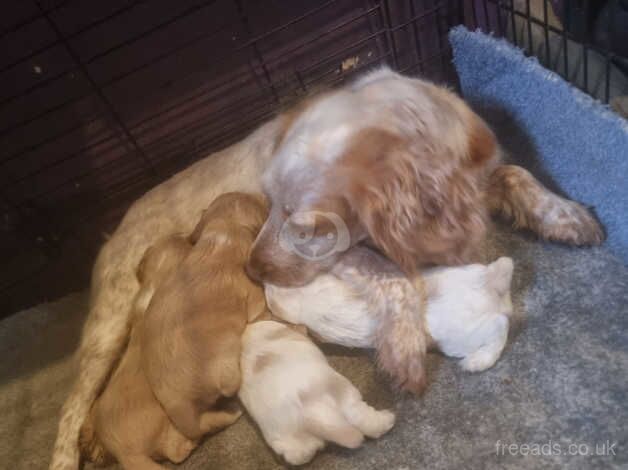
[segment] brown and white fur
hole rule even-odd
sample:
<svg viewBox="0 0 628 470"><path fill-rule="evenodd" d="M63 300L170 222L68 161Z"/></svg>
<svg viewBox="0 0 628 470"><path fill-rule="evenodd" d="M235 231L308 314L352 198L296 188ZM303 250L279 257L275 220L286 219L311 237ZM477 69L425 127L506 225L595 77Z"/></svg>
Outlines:
<svg viewBox="0 0 628 470"><path fill-rule="evenodd" d="M268 445L291 465L299 465L309 462L318 450L322 449L327 440L351 449L360 446L365 436L373 438L379 437L391 429L396 418L390 411L377 411L364 402L359 391L349 381L330 366L322 352L305 336L285 325L274 321L260 321L248 326L243 337L241 365L243 378L239 396L246 409L258 425Z"/></svg>
<svg viewBox="0 0 628 470"><path fill-rule="evenodd" d="M547 237L579 243L601 241L599 227L583 207L552 195L527 174L516 167L499 168L500 150L492 131L461 99L447 90L424 81L403 77L387 69L381 69L363 77L350 86L318 98L296 117L280 145L264 176L264 187L272 202L271 213L253 248L247 272L261 281L282 286L300 286L310 281L318 274L329 270L349 247L364 240L375 246L409 275L414 275L418 266L459 264L471 261L485 235L491 210L511 216L520 224L536 230ZM421 323L408 316L413 309L400 309L378 325L378 348L381 365L403 389L419 393L425 385L426 332ZM517 182L525 183L526 194L519 189ZM493 199L491 184L499 194Z"/></svg>
<svg viewBox="0 0 628 470"><path fill-rule="evenodd" d="M266 311L263 289L249 279L244 269L250 248L267 215L267 209L263 197L239 193L228 193L219 197L208 207L191 237L194 245L178 266L164 277L149 304L141 333L141 346L142 366L153 392L176 427L189 439L196 440L210 432L215 432L234 422L240 416L238 411L227 413L217 406L223 398L234 397L240 385L240 368L241 338L247 323Z"/></svg>
<svg viewBox="0 0 628 470"><path fill-rule="evenodd" d="M597 223L581 205L555 196L537 182L526 170L518 167L499 167L499 148L488 126L452 93L421 80L404 77L384 68L365 76L347 86L310 99L259 128L244 140L195 164L147 193L130 208L117 230L101 250L93 270L91 306L78 353L80 374L63 408L51 466L55 470L76 470L79 463L77 442L80 427L128 337L131 303L139 287L133 271L142 253L159 238L192 229L201 212L217 196L228 191L261 191L261 175L265 172L266 188L271 200L272 214L257 241L249 271L261 278L280 284L295 282L302 284L333 265L334 255L319 261L303 260L277 246L277 234L291 214L317 209L321 213L338 213L350 231L350 245L367 238L407 270L422 262L461 262L483 236L488 210L515 218L519 225L533 230L542 237L576 245L599 244L603 235ZM315 238L325 240L325 216L305 225ZM296 217L295 233L302 220ZM549 209L553 217L544 216Z"/></svg>
<svg viewBox="0 0 628 470"><path fill-rule="evenodd" d="M268 304L274 316L289 322L306 326L313 335L322 341L349 347L369 348L378 347L379 322L388 320L383 310L413 308L419 322L421 314L419 301L425 294L426 300L424 326L428 333L428 348L436 349L448 356L462 359L460 365L464 370L479 371L491 367L501 355L507 340L510 321L513 312L510 291L514 262L509 258L503 257L488 265L475 264L451 267L441 267L422 270L414 279L416 291L406 290L408 279L393 263L366 247L355 247L340 259L332 271L318 276L309 284L299 287L282 287L266 284L265 289ZM363 272L373 272L371 276L365 277ZM381 268L382 263L388 265L387 271Z"/></svg>
<svg viewBox="0 0 628 470"><path fill-rule="evenodd" d="M171 422L152 392L141 365L140 339L146 308L161 279L178 265L191 249L191 243L184 237L169 237L147 250L138 269L138 279L142 287L136 298L129 343L116 369L103 392L95 402L90 414L81 431L81 449L85 457L99 464L105 464L111 455L127 470L146 470L164 468L153 461L167 459L178 464L187 457L196 444L181 434Z"/></svg>

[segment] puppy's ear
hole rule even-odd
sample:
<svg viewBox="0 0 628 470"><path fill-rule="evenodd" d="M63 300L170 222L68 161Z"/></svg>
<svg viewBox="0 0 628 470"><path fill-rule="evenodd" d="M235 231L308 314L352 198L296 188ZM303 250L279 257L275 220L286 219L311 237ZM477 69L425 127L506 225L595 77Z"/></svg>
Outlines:
<svg viewBox="0 0 628 470"><path fill-rule="evenodd" d="M188 241L193 245L197 243L201 235L203 229L206 223L206 219L207 209L206 209L201 212L201 216L193 231L188 237Z"/></svg>
<svg viewBox="0 0 628 470"><path fill-rule="evenodd" d="M253 282L247 279L249 286L249 291L247 297L247 307L248 323L250 323L260 319L268 310L264 290Z"/></svg>
<svg viewBox="0 0 628 470"><path fill-rule="evenodd" d="M493 288L500 294L504 295L510 290L514 266L513 260L508 257L500 257L499 259L490 264L487 268L487 285Z"/></svg>
<svg viewBox="0 0 628 470"><path fill-rule="evenodd" d="M136 277L140 284L143 284L146 278L147 261L151 254L153 247L147 248L138 265L136 271Z"/></svg>

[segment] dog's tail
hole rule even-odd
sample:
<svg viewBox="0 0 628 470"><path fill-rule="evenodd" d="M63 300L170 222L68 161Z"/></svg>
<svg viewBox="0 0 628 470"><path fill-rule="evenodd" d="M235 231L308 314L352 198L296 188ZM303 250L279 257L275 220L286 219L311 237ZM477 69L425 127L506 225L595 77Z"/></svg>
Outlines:
<svg viewBox="0 0 628 470"><path fill-rule="evenodd" d="M428 335L425 320L425 293L420 283L416 286L389 260L365 247L357 246L348 251L332 271L337 276L350 284L362 299L366 300L371 310L378 315L378 325L375 337L375 344L379 367L391 376L396 385L402 390L418 394L422 392L426 385L426 362Z"/></svg>
<svg viewBox="0 0 628 470"><path fill-rule="evenodd" d="M391 375L396 385L402 390L420 394L425 388L427 380L426 364L427 344L427 334L424 311L426 307L424 291L416 289L408 279L403 277L390 284L386 291L377 294L377 309L380 317L376 334L376 348L379 367Z"/></svg>
<svg viewBox="0 0 628 470"><path fill-rule="evenodd" d="M600 225L589 211L584 207L576 202L565 199L555 194L546 188L524 168L512 165L501 165L490 176L487 198L489 207L492 213L512 221L516 228L528 229L544 239L555 241L577 246L600 245L604 239L604 233Z"/></svg>
<svg viewBox="0 0 628 470"><path fill-rule="evenodd" d="M114 460L112 455L106 450L96 435L94 423L94 410L92 407L92 410L81 428L79 438L79 447L82 457L99 466L103 466L111 464Z"/></svg>
<svg viewBox="0 0 628 470"><path fill-rule="evenodd" d="M123 262L117 270L108 272L104 279L94 275L92 291L96 293L93 297L93 303L83 331L81 344L78 352L79 362L79 373L70 394L62 408L51 462L49 466L49 470L79 470L80 456L78 441L81 427L87 418L91 408L127 342L129 337L133 297L137 292L132 288L137 282L133 271L125 272ZM110 254L105 245L98 257L94 272L102 270L98 265L109 258Z"/></svg>

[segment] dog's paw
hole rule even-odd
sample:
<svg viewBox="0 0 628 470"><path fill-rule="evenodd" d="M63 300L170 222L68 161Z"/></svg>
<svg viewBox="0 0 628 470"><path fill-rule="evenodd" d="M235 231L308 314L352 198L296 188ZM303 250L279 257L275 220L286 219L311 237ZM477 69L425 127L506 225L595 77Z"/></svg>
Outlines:
<svg viewBox="0 0 628 470"><path fill-rule="evenodd" d="M577 202L555 197L550 206L545 211L542 217L540 233L543 237L549 240L560 242L576 246L581 246L600 245L604 240L605 236L602 228L589 211L589 210Z"/></svg>

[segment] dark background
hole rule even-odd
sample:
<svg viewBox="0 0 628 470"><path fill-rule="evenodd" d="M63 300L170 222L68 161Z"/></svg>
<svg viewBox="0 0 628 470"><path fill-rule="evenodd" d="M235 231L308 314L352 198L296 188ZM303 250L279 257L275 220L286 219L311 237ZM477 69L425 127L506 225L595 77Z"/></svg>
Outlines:
<svg viewBox="0 0 628 470"><path fill-rule="evenodd" d="M198 159L237 140L315 86L339 84L355 73L384 62L403 72L417 74L456 86L446 35L451 26L462 23L502 32L513 10L511 1L363 0L316 1L278 0L106 0L16 0L1 2L0 19L0 316L88 286L90 269L99 246L114 229L129 204L149 188ZM530 18L525 10L514 14Z"/></svg>

